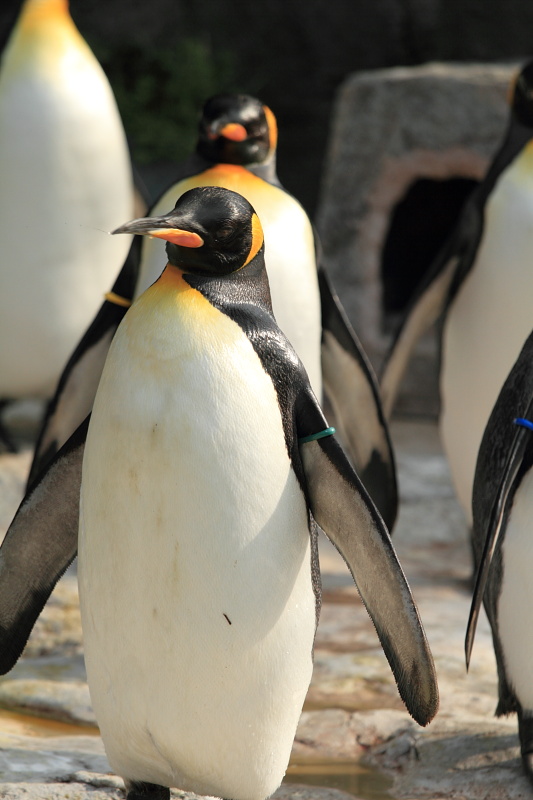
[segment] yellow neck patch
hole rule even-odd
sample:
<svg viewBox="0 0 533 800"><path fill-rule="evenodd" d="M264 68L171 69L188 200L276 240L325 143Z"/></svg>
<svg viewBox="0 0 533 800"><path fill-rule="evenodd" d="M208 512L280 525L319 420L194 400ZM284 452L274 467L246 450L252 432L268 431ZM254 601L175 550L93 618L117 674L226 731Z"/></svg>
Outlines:
<svg viewBox="0 0 533 800"><path fill-rule="evenodd" d="M69 5L68 0L26 0L22 8L21 14L19 18L19 24L24 28L30 28L38 26L44 22L68 19L70 22Z"/></svg>
<svg viewBox="0 0 533 800"><path fill-rule="evenodd" d="M254 213L252 217L251 226L252 224L252 243L250 251L246 260L243 265L244 268L257 254L263 245L264 240L264 236L262 227L258 216Z"/></svg>
<svg viewBox="0 0 533 800"><path fill-rule="evenodd" d="M183 277L184 273L180 268L168 263L158 280L139 297L134 306L142 313L142 309L152 308L156 305L162 315L178 313L192 314L198 324L205 324L219 313L203 295L198 289L191 287Z"/></svg>
<svg viewBox="0 0 533 800"><path fill-rule="evenodd" d="M67 56L75 59L69 69L80 70L80 58L87 68L98 68L96 60L76 27L69 12L68 0L27 0L24 4L3 55L2 70L3 79L20 71L32 73L37 69L49 80L62 80Z"/></svg>

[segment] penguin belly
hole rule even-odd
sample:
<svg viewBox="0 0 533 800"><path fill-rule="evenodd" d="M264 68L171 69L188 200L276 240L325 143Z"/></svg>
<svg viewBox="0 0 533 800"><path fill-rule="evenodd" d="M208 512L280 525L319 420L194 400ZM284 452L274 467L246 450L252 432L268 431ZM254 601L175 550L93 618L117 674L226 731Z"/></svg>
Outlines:
<svg viewBox="0 0 533 800"><path fill-rule="evenodd" d="M447 314L443 333L441 377L440 381L442 407L440 421L441 438L448 458L457 495L471 524L471 497L477 454L485 427L499 392L533 325L533 273L532 264L533 242L533 156L526 151L501 177L487 203L484 230L474 265L462 285Z"/></svg>
<svg viewBox="0 0 533 800"><path fill-rule="evenodd" d="M313 231L306 214L298 202L283 190L266 182L241 166L221 164L201 174L182 181L168 191L156 205L151 213L156 216L167 212L184 192L196 186L223 186L241 194L251 203L260 218L265 238L265 260L276 321L293 346L305 366L313 389L319 399L322 395L321 354L321 309ZM136 297L158 278L165 259L163 242L153 239L144 242L140 276L136 292Z"/></svg>
<svg viewBox="0 0 533 800"><path fill-rule="evenodd" d="M84 457L80 519L79 580L87 671L92 701L111 766L122 777L238 800L262 800L275 790L285 774L298 721L312 674L312 651L316 620L306 502L288 458L275 388L242 330L194 290L186 290L177 315L173 299L161 299L160 280L128 312L114 339L96 398ZM165 302L175 309L165 315Z"/></svg>
<svg viewBox="0 0 533 800"><path fill-rule="evenodd" d="M2 179L0 187L0 249L2 260L0 283L0 397L49 396L69 354L92 319L127 254L128 242L106 234L132 212L132 179L125 136L112 93L103 71L69 19L35 29L23 24L10 41L3 60L0 75L0 155L2 162Z"/></svg>
<svg viewBox="0 0 533 800"><path fill-rule="evenodd" d="M533 540L531 535L533 515L533 470L528 470L515 494L502 545L502 561L503 569L501 589L498 604L498 632L503 651L507 681L514 692L524 711L533 712L533 638L531 631L524 618L533 603L533 585L531 579L531 572L533 565Z"/></svg>

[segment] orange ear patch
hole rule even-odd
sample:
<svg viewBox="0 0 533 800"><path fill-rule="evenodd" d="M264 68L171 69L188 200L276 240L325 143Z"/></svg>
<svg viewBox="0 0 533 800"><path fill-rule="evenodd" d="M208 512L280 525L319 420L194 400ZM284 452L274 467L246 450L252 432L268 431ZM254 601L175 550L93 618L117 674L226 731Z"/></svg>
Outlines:
<svg viewBox="0 0 533 800"><path fill-rule="evenodd" d="M268 106L264 105L263 108L267 122L269 133L269 141L270 149L272 150L276 149L278 136L277 121L275 116Z"/></svg>
<svg viewBox="0 0 533 800"><path fill-rule="evenodd" d="M244 141L247 139L248 135L246 128L242 125L238 123L229 123L221 129L220 134L226 138L238 142Z"/></svg>
<svg viewBox="0 0 533 800"><path fill-rule="evenodd" d="M204 245L204 241L201 236L193 232L170 228L166 229L155 229L148 231L148 235L165 240L177 245L192 248L198 248Z"/></svg>
<svg viewBox="0 0 533 800"><path fill-rule="evenodd" d="M263 244L264 240L264 236L262 227L258 216L254 213L251 220L252 232L252 242L249 254L243 266L246 266L257 255Z"/></svg>

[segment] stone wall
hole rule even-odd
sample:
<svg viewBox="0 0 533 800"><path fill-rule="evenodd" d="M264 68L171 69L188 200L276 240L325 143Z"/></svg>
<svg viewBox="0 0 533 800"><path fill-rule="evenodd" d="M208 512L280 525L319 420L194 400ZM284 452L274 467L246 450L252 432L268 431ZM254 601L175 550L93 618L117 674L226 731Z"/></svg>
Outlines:
<svg viewBox="0 0 533 800"><path fill-rule="evenodd" d="M487 65L455 65L434 63L419 67L399 68L354 74L345 81L337 94L324 170L317 220L327 266L348 314L378 371L392 338L391 333L395 320L387 319L382 306L383 288L381 270L382 253L395 209L413 186L421 179L441 182L458 178L480 180L505 131L508 109L505 96L517 66ZM420 344L398 408L410 412L436 414L438 402L436 387L436 338L433 330ZM420 238L425 225L430 225L439 208L422 206L416 210ZM401 244L416 254L419 236L413 234L413 240ZM408 252L398 253L398 263L408 263Z"/></svg>

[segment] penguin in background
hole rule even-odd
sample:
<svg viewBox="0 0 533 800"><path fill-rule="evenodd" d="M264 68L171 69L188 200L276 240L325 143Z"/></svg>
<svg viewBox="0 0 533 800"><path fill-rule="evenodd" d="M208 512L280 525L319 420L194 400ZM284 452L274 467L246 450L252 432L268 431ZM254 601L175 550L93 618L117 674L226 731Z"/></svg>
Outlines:
<svg viewBox="0 0 533 800"><path fill-rule="evenodd" d="M389 355L382 374L381 389L386 417L390 417L401 380L417 339L437 320L441 319L441 343L440 386L441 400L440 429L443 445L449 461L456 493L467 517L471 522L471 495L477 454L485 426L499 391L533 325L533 315L530 299L533 293L533 270L530 265L533 248L533 62L528 62L520 72L513 88L508 128L503 142L486 175L467 200L457 226L438 256L410 308Z"/></svg>
<svg viewBox="0 0 533 800"><path fill-rule="evenodd" d="M486 427L478 455L473 491L473 540L477 577L465 644L467 669L469 665L480 606L483 601L491 627L499 680L499 699L496 716L517 712L522 762L527 775L533 783L533 634L525 618L533 603L533 587L531 579L533 560L533 335L529 335L499 395Z"/></svg>
<svg viewBox="0 0 533 800"><path fill-rule="evenodd" d="M316 395L321 398L323 387L335 414L335 421L346 450L390 528L394 525L398 502L394 456L373 370L320 263L317 241L309 219L300 204L282 188L276 173L277 124L269 108L253 97L231 94L215 96L206 102L200 122L196 151L182 166L179 179L160 197L148 213L154 216L173 206L179 196L190 188L203 185L217 185L237 191L246 197L256 209L264 228L267 247L267 266L276 320L295 348L305 365ZM97 316L66 365L42 428L28 482L28 487L52 457L90 411L109 344L132 299L137 297L157 279L164 254L161 240L138 237L133 243L123 269Z"/></svg>
<svg viewBox="0 0 533 800"><path fill-rule="evenodd" d="M101 234L133 211L132 173L124 131L107 78L70 17L67 0L25 0L2 57L0 72L0 159L3 167L0 188L0 377L0 400L4 403L23 397L51 398L66 359L99 307L103 293L111 285L127 254L129 244ZM28 215L28 207L38 208L40 213Z"/></svg>
<svg viewBox="0 0 533 800"><path fill-rule="evenodd" d="M129 799L169 797L168 786L238 800L264 800L282 781L312 670L312 650L321 599L315 521L322 527L345 558L373 622L407 708L420 725L426 725L437 711L438 694L432 657L413 600L382 518L328 427L303 366L274 320L264 262L264 238L258 217L244 197L219 187L202 187L183 194L170 214L135 220L114 232L154 236L165 241L169 261L161 276L127 311L111 344L91 416L66 443L22 503L0 550L0 670L12 668L55 582L75 554L79 514L79 581L85 654L91 697L111 767L125 779Z"/></svg>

